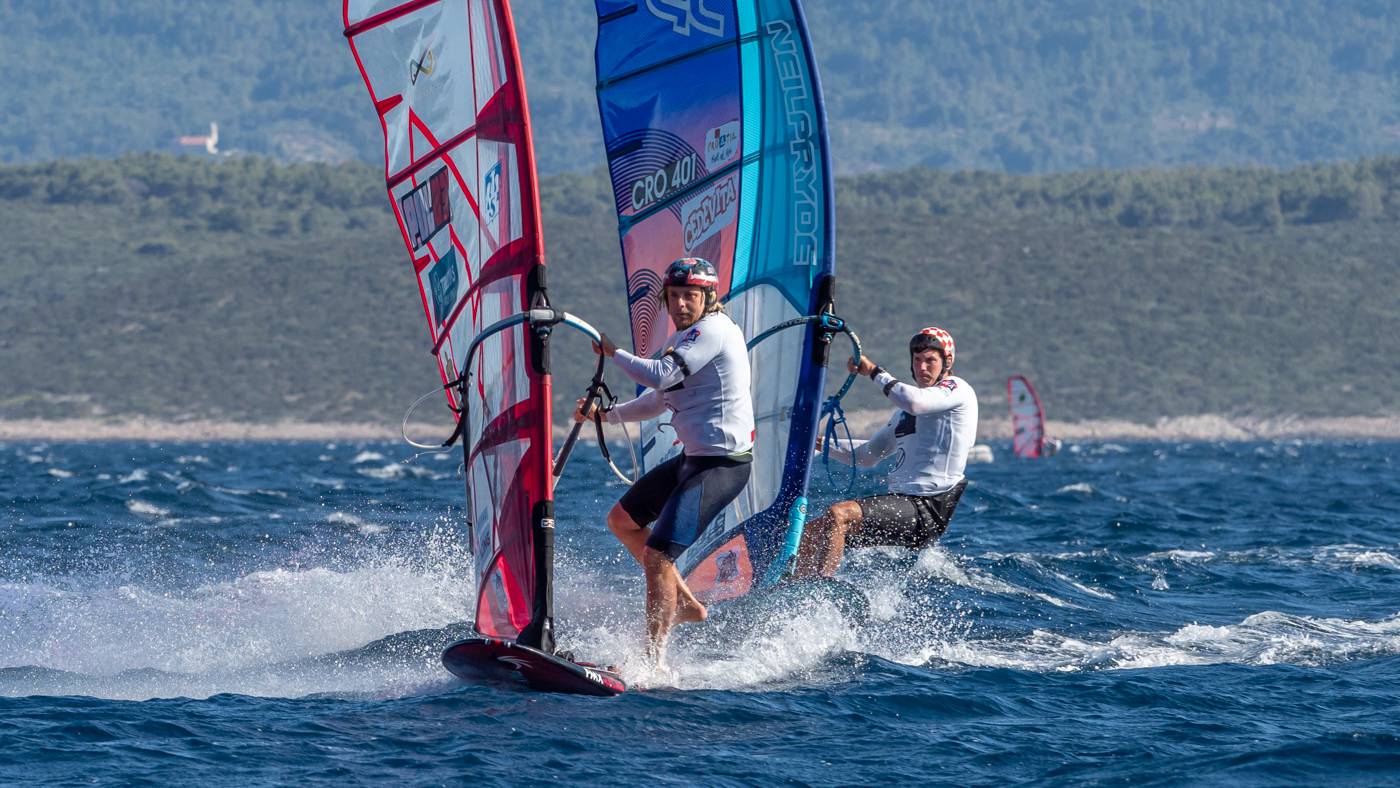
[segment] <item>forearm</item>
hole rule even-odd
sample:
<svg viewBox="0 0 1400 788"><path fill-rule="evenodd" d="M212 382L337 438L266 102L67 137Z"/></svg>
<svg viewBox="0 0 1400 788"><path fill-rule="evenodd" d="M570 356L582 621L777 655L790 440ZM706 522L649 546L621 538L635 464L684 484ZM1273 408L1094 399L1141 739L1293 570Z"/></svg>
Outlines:
<svg viewBox="0 0 1400 788"><path fill-rule="evenodd" d="M665 405L658 392L654 390L650 390L635 399L617 404L605 412L605 419L610 423L635 422L643 421L661 415L665 410Z"/></svg>
<svg viewBox="0 0 1400 788"><path fill-rule="evenodd" d="M845 464L866 468L878 465L884 456L872 448L871 441L834 439L826 447L826 452L830 458Z"/></svg>
<svg viewBox="0 0 1400 788"><path fill-rule="evenodd" d="M894 376L877 367L871 377L875 384L896 407L905 412L916 416L938 413L952 408L958 403L948 390L937 386L925 388L921 388L898 381Z"/></svg>

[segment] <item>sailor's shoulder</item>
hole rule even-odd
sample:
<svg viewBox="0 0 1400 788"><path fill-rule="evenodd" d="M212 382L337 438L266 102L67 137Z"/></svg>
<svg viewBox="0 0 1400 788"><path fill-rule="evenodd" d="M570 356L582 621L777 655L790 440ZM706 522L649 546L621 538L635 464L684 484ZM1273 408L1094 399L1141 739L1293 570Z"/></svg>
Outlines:
<svg viewBox="0 0 1400 788"><path fill-rule="evenodd" d="M716 337L727 342L737 341L744 342L745 340L742 328L727 314L723 312L714 312L704 317L696 326L714 333Z"/></svg>
<svg viewBox="0 0 1400 788"><path fill-rule="evenodd" d="M976 397L975 391L971 385L964 379L958 376L949 375L935 385L935 388L941 389L953 395L963 398L971 399L975 401Z"/></svg>

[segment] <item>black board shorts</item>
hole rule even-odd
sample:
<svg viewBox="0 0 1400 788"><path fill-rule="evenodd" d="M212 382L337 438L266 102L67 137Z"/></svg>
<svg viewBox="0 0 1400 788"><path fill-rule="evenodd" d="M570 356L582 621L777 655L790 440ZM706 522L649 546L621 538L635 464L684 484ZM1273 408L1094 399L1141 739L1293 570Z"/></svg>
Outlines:
<svg viewBox="0 0 1400 788"><path fill-rule="evenodd" d="M618 503L640 527L655 524L646 545L675 559L696 540L723 509L737 497L747 484L751 473L751 457L707 456L691 457L681 454L662 463L639 478L622 497Z"/></svg>
<svg viewBox="0 0 1400 788"><path fill-rule="evenodd" d="M858 527L851 530L846 537L846 546L855 548L882 545L902 546L912 549L921 549L939 538L946 530L967 483L965 479L948 491L930 496L921 496L891 493L863 498L855 502L861 507L862 517Z"/></svg>

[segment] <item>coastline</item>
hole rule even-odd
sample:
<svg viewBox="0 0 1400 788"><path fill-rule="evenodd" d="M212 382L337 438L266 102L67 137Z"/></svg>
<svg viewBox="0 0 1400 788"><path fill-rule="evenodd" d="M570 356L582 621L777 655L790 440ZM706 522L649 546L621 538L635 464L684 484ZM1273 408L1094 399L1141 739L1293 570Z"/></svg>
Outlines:
<svg viewBox="0 0 1400 788"><path fill-rule="evenodd" d="M32 441L55 442L141 441L179 443L218 441L292 442L297 441L364 441L401 440L399 425L385 422L308 422L289 420L266 422L237 422L202 419L174 421L142 417L116 417L112 418L0 420L0 442ZM1400 415L1305 418L1288 416L1263 418L1205 414L1158 419L1151 424L1118 419L1047 422L1047 435L1069 441L1189 441L1234 442L1304 439L1323 440L1400 440ZM888 411L856 411L848 414L848 423L855 436L870 435L888 419ZM979 425L978 442L1009 439L1011 435L1009 420L995 417ZM409 426L409 434L420 441L450 434L450 425L415 424ZM555 425L556 441L568 435L567 425ZM580 439L592 440L592 430L585 430Z"/></svg>

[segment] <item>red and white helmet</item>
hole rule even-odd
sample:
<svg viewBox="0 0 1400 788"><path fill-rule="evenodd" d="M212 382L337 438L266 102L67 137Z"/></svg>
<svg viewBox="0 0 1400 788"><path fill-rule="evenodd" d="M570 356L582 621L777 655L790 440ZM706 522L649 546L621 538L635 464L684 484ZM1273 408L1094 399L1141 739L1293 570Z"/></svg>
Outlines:
<svg viewBox="0 0 1400 788"><path fill-rule="evenodd" d="M679 286L694 286L713 289L717 287L719 281L716 269L710 262L701 258L693 257L686 257L675 260L668 266L663 279L664 285Z"/></svg>
<svg viewBox="0 0 1400 788"><path fill-rule="evenodd" d="M909 347L912 368L913 356L917 353L931 349L940 350L944 358L944 367L941 377L949 374L953 365L955 356L955 343L950 333L941 328L930 326L922 329L910 338Z"/></svg>

